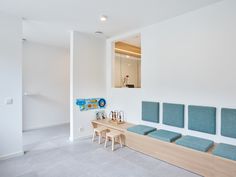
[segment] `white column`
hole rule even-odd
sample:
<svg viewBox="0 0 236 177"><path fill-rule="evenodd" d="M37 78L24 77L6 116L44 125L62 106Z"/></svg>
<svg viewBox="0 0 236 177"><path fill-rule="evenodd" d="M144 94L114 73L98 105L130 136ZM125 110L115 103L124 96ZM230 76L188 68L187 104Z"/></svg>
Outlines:
<svg viewBox="0 0 236 177"><path fill-rule="evenodd" d="M80 111L78 106L74 105L77 98L101 98L106 96L106 83L105 60L105 39L97 37L91 34L88 34L75 31L71 31L70 56L70 140L72 141L79 138L83 138L87 137L92 136L93 131L91 123L91 120L95 119L95 112L98 110Z"/></svg>
<svg viewBox="0 0 236 177"><path fill-rule="evenodd" d="M79 79L78 62L78 41L76 38L75 31L71 31L70 34L70 137L70 141L74 141L78 136L79 132L78 130L79 124L78 118L79 120L77 108L75 104L76 98L78 98L79 84L78 85Z"/></svg>

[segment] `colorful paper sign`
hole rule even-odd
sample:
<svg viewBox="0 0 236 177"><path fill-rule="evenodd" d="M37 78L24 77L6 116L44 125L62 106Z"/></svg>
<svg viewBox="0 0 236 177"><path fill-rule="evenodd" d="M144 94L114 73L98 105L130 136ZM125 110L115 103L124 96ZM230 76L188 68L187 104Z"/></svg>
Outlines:
<svg viewBox="0 0 236 177"><path fill-rule="evenodd" d="M83 111L95 109L101 109L105 108L106 104L106 100L103 98L92 98L88 99L77 99L76 101L76 105L79 106L81 112L82 111Z"/></svg>

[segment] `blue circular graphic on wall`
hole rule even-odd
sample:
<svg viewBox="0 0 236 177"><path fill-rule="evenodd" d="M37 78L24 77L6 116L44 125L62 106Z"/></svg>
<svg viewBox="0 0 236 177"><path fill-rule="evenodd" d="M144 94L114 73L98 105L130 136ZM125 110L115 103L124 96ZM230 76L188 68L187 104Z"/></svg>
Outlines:
<svg viewBox="0 0 236 177"><path fill-rule="evenodd" d="M106 100L102 98L102 100L101 98L98 102L98 104L100 108L104 108L106 105Z"/></svg>

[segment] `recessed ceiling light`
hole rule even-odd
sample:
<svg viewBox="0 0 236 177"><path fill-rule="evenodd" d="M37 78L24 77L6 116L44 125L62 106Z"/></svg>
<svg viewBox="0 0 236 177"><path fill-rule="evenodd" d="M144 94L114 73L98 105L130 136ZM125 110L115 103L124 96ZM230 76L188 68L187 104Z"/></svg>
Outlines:
<svg viewBox="0 0 236 177"><path fill-rule="evenodd" d="M96 31L95 34L98 35L103 35L103 32L101 31Z"/></svg>
<svg viewBox="0 0 236 177"><path fill-rule="evenodd" d="M100 21L103 22L107 21L108 17L105 15L101 15L100 17Z"/></svg>

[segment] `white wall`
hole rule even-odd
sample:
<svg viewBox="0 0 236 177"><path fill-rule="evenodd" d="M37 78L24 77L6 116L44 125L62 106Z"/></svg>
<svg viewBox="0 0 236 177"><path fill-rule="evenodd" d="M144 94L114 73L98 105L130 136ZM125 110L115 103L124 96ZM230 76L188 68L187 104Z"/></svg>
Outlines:
<svg viewBox="0 0 236 177"><path fill-rule="evenodd" d="M70 73L70 77L71 81L70 85L71 89L71 102L70 100L71 108L71 113L70 117L71 123L71 128L70 139L73 140L77 138L82 137L91 136L92 132L91 120L95 119L95 110L85 111L81 112L75 104L75 100L78 98L97 98L106 96L106 73L105 69L106 65L105 54L105 40L101 38L91 35L74 31L71 34L71 40Z"/></svg>
<svg viewBox="0 0 236 177"><path fill-rule="evenodd" d="M236 52L235 48L236 44L236 1L232 0L227 0L174 18L173 18L140 30L141 34L142 52L142 89L111 89L111 79L108 75L108 96L111 103L110 109L122 109L126 112L127 120L136 123L143 123L172 130L178 131L184 134L190 134L201 137L209 138L219 142L231 143L236 145L236 139L227 138L220 135L220 107L236 108L236 96L235 92L236 88ZM217 136L187 130L187 115L186 120L185 129L174 128L167 126L147 123L141 121L141 100L178 103L188 104L214 106L218 107L217 118ZM117 38L108 39L108 72L111 73L111 65L109 52L111 51L111 41Z"/></svg>
<svg viewBox="0 0 236 177"><path fill-rule="evenodd" d="M23 92L26 93L32 94L34 95L24 96L23 103L23 129L26 130L50 126L61 124L69 122L69 50L67 49L52 46L28 41L23 42Z"/></svg>
<svg viewBox="0 0 236 177"><path fill-rule="evenodd" d="M13 156L23 154L22 147L22 73L21 69L22 59L22 43L21 39L22 35L22 23L20 18L11 17L0 14L0 77L0 159L8 158ZM6 105L4 99L9 98L13 100L13 103Z"/></svg>

